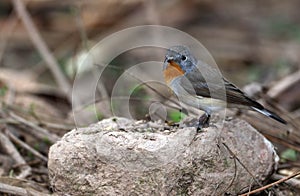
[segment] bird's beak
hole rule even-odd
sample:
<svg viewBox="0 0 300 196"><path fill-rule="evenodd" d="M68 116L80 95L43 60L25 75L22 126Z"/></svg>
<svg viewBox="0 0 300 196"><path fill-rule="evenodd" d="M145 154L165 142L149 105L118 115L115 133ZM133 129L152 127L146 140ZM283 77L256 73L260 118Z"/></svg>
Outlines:
<svg viewBox="0 0 300 196"><path fill-rule="evenodd" d="M166 69L168 65L173 59L172 57L166 57L164 61L163 68L164 71Z"/></svg>
<svg viewBox="0 0 300 196"><path fill-rule="evenodd" d="M170 63L173 59L173 57L166 57L164 63Z"/></svg>

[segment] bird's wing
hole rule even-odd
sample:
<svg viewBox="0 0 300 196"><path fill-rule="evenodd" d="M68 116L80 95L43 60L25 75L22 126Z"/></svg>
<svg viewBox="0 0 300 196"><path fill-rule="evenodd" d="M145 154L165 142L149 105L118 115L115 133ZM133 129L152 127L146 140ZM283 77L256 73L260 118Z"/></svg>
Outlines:
<svg viewBox="0 0 300 196"><path fill-rule="evenodd" d="M180 81L181 85L188 93L204 97L208 97L225 101L228 103L253 107L260 109L264 108L263 106L250 98L238 88L220 75L218 71L216 74L212 68L209 72L202 74L198 72L200 71L191 72L185 75ZM203 77L204 74L210 77ZM220 79L216 79L217 76Z"/></svg>
<svg viewBox="0 0 300 196"><path fill-rule="evenodd" d="M228 81L224 78L223 78L226 90L226 94L227 102L235 104L247 105L248 106L254 107L259 109L263 109L264 108L262 105L248 97L248 96L237 87L233 84Z"/></svg>

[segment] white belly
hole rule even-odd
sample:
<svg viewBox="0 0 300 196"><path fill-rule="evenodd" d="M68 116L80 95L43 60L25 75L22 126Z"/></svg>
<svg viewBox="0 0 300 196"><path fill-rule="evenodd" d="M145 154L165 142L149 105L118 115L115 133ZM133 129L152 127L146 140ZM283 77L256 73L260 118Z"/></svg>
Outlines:
<svg viewBox="0 0 300 196"><path fill-rule="evenodd" d="M216 99L204 97L199 96L188 93L185 89L178 84L178 80L177 82L175 78L170 84L170 86L174 92L177 96L180 102L184 103L191 106L204 111L210 114L210 113L221 110L225 108L226 108L226 102Z"/></svg>

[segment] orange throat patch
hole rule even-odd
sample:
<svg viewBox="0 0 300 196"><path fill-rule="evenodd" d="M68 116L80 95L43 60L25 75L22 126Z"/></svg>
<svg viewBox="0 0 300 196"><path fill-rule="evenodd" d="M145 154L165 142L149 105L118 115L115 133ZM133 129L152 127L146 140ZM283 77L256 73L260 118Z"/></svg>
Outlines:
<svg viewBox="0 0 300 196"><path fill-rule="evenodd" d="M164 71L164 77L167 84L170 84L171 81L177 77L180 76L184 75L184 71L181 68L176 62L172 61L171 60L169 64L168 62L167 68Z"/></svg>

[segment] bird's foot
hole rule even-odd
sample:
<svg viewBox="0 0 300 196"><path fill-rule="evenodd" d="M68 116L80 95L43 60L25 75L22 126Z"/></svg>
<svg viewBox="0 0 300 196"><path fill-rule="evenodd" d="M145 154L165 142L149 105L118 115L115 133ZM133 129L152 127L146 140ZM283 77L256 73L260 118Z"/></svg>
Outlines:
<svg viewBox="0 0 300 196"><path fill-rule="evenodd" d="M171 127L179 127L180 125L180 124L173 121L166 121L167 125Z"/></svg>
<svg viewBox="0 0 300 196"><path fill-rule="evenodd" d="M202 128L206 128L209 127L210 115L211 114L206 113L201 116L200 117L198 122L197 131L198 132L200 132Z"/></svg>

